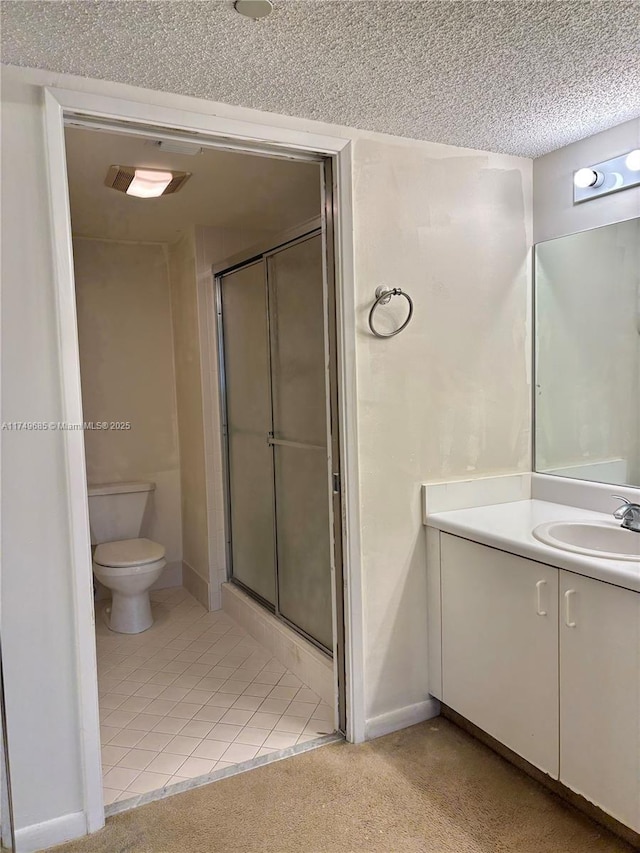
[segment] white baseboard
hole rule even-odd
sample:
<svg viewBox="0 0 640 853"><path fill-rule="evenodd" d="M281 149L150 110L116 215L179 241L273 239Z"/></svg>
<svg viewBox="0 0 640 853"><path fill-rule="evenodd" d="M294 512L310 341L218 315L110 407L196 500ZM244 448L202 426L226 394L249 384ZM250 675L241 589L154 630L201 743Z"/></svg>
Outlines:
<svg viewBox="0 0 640 853"><path fill-rule="evenodd" d="M237 586L226 582L222 587L222 600L223 610L239 623L250 635L268 649L280 663L288 669L332 707L336 706L333 664L331 659L252 599Z"/></svg>
<svg viewBox="0 0 640 853"><path fill-rule="evenodd" d="M33 853L87 835L87 826L86 815L82 812L69 814L47 821L22 828L16 830L16 853Z"/></svg>
<svg viewBox="0 0 640 853"><path fill-rule="evenodd" d="M435 698L430 698L424 701L397 709L393 711L368 719L365 724L365 739L369 740L377 738L435 717L440 713L440 704Z"/></svg>
<svg viewBox="0 0 640 853"><path fill-rule="evenodd" d="M183 585L208 612L210 608L209 591L209 584L187 563L182 561L182 573Z"/></svg>

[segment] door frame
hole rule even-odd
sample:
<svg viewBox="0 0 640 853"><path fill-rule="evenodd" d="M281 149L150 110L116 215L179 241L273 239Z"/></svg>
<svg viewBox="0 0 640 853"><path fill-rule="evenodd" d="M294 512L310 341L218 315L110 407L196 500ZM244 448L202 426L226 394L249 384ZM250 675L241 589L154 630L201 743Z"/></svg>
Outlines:
<svg viewBox="0 0 640 853"><path fill-rule="evenodd" d="M352 178L352 145L349 139L283 127L263 113L264 123L247 121L243 108L229 108L224 111L237 118L211 114L212 105L202 100L202 111L180 109L75 90L44 86L44 126L48 165L48 193L50 198L52 254L58 326L61 388L61 420L71 423L83 423L71 227L64 129L73 119L106 130L168 139L187 136L205 145L287 158L304 159L331 158L335 271L338 358L340 446L343 476L342 495L344 581L342 593L345 607L346 735L351 743L365 740L364 666L364 641L356 393L356 313L353 241ZM63 430L71 554L70 577L74 606L73 634L75 639L84 809L88 833L104 825L92 577L84 437L80 429Z"/></svg>

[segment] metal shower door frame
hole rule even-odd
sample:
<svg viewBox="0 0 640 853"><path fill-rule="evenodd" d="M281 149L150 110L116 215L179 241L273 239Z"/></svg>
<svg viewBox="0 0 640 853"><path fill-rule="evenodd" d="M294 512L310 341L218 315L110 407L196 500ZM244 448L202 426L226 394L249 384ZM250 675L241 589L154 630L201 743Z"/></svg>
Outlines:
<svg viewBox="0 0 640 853"><path fill-rule="evenodd" d="M275 522L275 483L273 457L271 452L271 476L274 511L274 556L275 578L275 606L238 579L233 577L233 548L232 527L230 449L229 443L228 390L225 349L224 342L223 300L222 295L223 279L226 275L259 263L263 268L263 278L266 283L267 269L265 254L255 255L226 269L214 273L216 320L218 352L218 374L220 394L220 412L223 450L222 454L224 499L226 572L227 580L239 586L271 612L277 613L278 589L277 566L277 534ZM268 301L268 288L265 287L265 310L267 342L267 370L269 378L269 421L273 425L273 402L271 384L271 354Z"/></svg>
<svg viewBox="0 0 640 853"><path fill-rule="evenodd" d="M283 242L276 240L269 249L258 254L253 253L223 270L216 266L214 273L218 339L218 364L223 445L227 574L228 580L239 586L282 621L324 653L334 658L333 652L284 615L279 606L277 504L275 446L298 444L275 438L272 429L267 439L271 451L271 467L274 514L273 518L275 581L275 607L233 575L233 560L231 508L231 481L225 356L222 287L224 276L259 262L264 265L265 297L268 350L270 421L273 429L273 389L271 287L269 276L269 260L285 250L320 235L323 241L323 291L325 338L325 353L327 357L326 382L327 446L319 449L327 451L327 483L329 506L329 535L331 543L331 569L342 582L341 550L342 534L339 484L336 491L333 480L336 474L340 479L339 458L339 441L337 416L337 372L335 362L335 297L333 283L329 274L331 267L328 257L328 248L331 243L326 228L316 226L294 238L290 232L283 236ZM340 660L344 650L344 624L342 606L338 606L339 615L332 632L339 653L336 657ZM339 715L343 727L343 711ZM336 518L336 499L339 511ZM342 604L341 595L335 597ZM332 583L332 596L336 592Z"/></svg>

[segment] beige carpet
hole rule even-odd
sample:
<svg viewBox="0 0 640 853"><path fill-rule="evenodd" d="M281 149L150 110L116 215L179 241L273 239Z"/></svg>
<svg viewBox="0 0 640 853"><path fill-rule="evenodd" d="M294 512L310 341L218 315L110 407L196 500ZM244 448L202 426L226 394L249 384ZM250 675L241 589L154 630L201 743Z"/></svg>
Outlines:
<svg viewBox="0 0 640 853"><path fill-rule="evenodd" d="M449 721L439 718L362 745L334 744L126 812L109 819L105 828L92 836L54 849L58 853L272 853L491 853L622 853L633 849L568 806Z"/></svg>

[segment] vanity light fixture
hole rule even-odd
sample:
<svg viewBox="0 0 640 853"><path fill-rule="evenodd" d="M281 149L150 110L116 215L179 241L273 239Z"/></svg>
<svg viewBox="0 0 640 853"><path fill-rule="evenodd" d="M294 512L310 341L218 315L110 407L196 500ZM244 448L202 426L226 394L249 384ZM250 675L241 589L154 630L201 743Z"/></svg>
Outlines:
<svg viewBox="0 0 640 853"><path fill-rule="evenodd" d="M590 168L581 168L574 174L574 183L576 187L584 189L590 187L594 187L601 186L604 181L604 176L602 173Z"/></svg>
<svg viewBox="0 0 640 853"><path fill-rule="evenodd" d="M608 160L578 169L573 175L574 193L574 203L578 203L610 193L640 185L640 149L636 149L630 152Z"/></svg>
<svg viewBox="0 0 640 853"><path fill-rule="evenodd" d="M105 185L118 191L141 198L153 198L177 192L184 185L191 175L191 172L182 172L171 170L150 169L132 166L112 165L109 169L105 181Z"/></svg>
<svg viewBox="0 0 640 853"><path fill-rule="evenodd" d="M640 171L640 149L635 149L628 154L625 161L626 167L631 171L635 172Z"/></svg>

